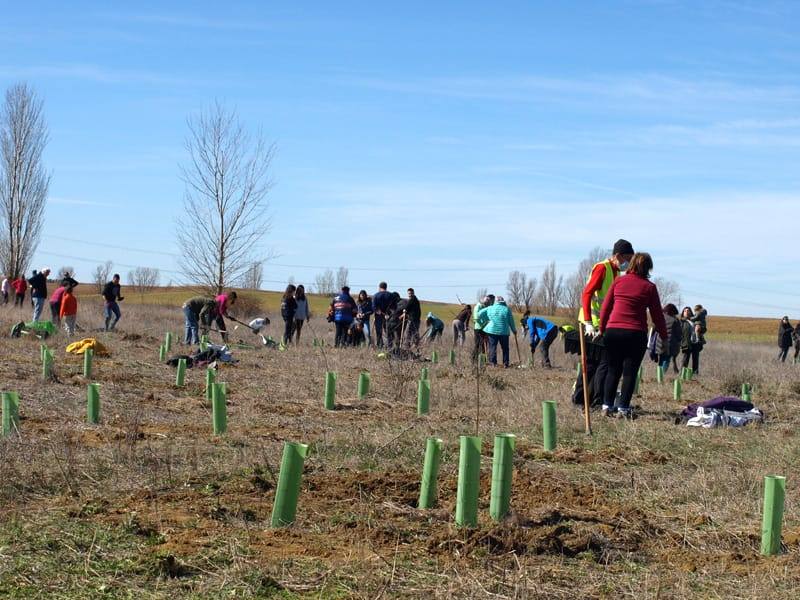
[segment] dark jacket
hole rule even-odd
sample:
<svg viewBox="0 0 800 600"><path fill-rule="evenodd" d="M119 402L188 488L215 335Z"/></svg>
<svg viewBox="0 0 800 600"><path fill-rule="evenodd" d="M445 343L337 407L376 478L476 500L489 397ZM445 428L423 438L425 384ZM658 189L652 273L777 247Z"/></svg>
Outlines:
<svg viewBox="0 0 800 600"><path fill-rule="evenodd" d="M28 279L31 289L31 298L48 298L47 287L47 277L42 273L40 272Z"/></svg>
<svg viewBox="0 0 800 600"><path fill-rule="evenodd" d="M353 321L356 311L356 303L350 294L348 294L343 292L335 296L331 304L334 312L333 318L334 322L344 322L348 323Z"/></svg>
<svg viewBox="0 0 800 600"><path fill-rule="evenodd" d="M204 325L209 325L217 317L217 304L214 298L197 296L190 299L183 305L189 308L197 317L200 323Z"/></svg>
<svg viewBox="0 0 800 600"><path fill-rule="evenodd" d="M118 301L123 299L121 296L121 286L118 284L114 284L114 281L110 281L105 284L101 294L103 296L106 303L110 303Z"/></svg>
<svg viewBox="0 0 800 600"><path fill-rule="evenodd" d="M681 321L675 317L664 313L668 336L667 340L662 341L660 336L655 335L655 353L662 356L667 355L673 357L679 354L683 341L683 331Z"/></svg>
<svg viewBox="0 0 800 600"><path fill-rule="evenodd" d="M405 307L406 313L410 321L418 323L421 319L421 307L418 298L413 294L408 300Z"/></svg>
<svg viewBox="0 0 800 600"><path fill-rule="evenodd" d="M373 312L373 303L371 298L367 297L365 301L361 302L357 302L357 312L359 317L359 321L363 323L365 322L368 323Z"/></svg>
<svg viewBox="0 0 800 600"><path fill-rule="evenodd" d="M297 304L296 299L292 296L287 297L283 296L280 308L281 312L281 315L284 320L293 320L297 309Z"/></svg>
<svg viewBox="0 0 800 600"><path fill-rule="evenodd" d="M386 314L388 313L393 294L387 291L379 291L373 295L372 301L373 309L376 314Z"/></svg>
<svg viewBox="0 0 800 600"><path fill-rule="evenodd" d="M778 346L783 349L788 348L792 346L792 336L794 329L791 324L782 320L779 324L778 337Z"/></svg>

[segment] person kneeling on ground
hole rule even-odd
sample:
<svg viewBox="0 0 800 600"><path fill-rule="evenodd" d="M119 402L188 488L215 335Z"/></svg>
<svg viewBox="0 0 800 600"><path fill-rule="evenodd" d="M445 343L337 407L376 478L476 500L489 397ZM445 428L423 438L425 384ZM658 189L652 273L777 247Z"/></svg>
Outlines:
<svg viewBox="0 0 800 600"><path fill-rule="evenodd" d="M186 301L182 306L185 319L185 334L184 343L188 345L199 344L199 329L202 329L203 335L206 335L212 322L217 317L217 303L214 298L208 297L197 296Z"/></svg>
<svg viewBox="0 0 800 600"><path fill-rule="evenodd" d="M65 330L68 336L74 335L76 327L76 320L78 305L77 299L72 292L72 287L66 288L60 300L59 313L59 321L62 321Z"/></svg>
<svg viewBox="0 0 800 600"><path fill-rule="evenodd" d="M527 318L526 325L530 338L531 357L535 354L537 346L541 344L542 367L551 368L552 366L549 355L549 349L553 342L557 339L559 330L557 326L551 322L541 317L533 316Z"/></svg>
<svg viewBox="0 0 800 600"><path fill-rule="evenodd" d="M426 319L426 324L427 328L423 337L430 343L433 343L437 337L442 337L444 329L444 322L433 314L432 312L428 312Z"/></svg>
<svg viewBox="0 0 800 600"><path fill-rule="evenodd" d="M480 310L478 314L478 319L482 320L488 317L488 321L483 330L488 337L489 345L489 363L494 366L497 366L497 345L499 344L503 353L503 366L508 369L510 356L509 347L509 331L516 335L516 328L511 310L507 306L503 297L498 295L494 304Z"/></svg>
<svg viewBox="0 0 800 600"><path fill-rule="evenodd" d="M662 340L667 340L668 334L657 288L649 279L653 266L652 258L646 253L637 253L632 258L626 274L616 279L609 289L601 309L600 320L600 331L604 338L608 373L605 382L602 412L606 416L615 411L622 418L633 418L631 403L640 366L647 348L647 310ZM621 377L622 381L621 397L617 398L617 389Z"/></svg>

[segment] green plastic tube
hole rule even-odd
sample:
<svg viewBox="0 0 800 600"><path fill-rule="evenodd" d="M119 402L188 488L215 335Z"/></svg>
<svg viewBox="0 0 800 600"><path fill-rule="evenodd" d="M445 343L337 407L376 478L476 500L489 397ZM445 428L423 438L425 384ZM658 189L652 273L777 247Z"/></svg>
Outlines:
<svg viewBox="0 0 800 600"><path fill-rule="evenodd" d="M454 350L450 350L449 353L449 364L451 365L455 365L456 363L456 351Z"/></svg>
<svg viewBox="0 0 800 600"><path fill-rule="evenodd" d="M42 368L43 368L43 379L46 381L50 379L52 365L53 361L53 357L51 352L48 348L45 351Z"/></svg>
<svg viewBox="0 0 800 600"><path fill-rule="evenodd" d="M90 383L87 387L87 423L92 424L99 424L100 406L100 387L98 383Z"/></svg>
<svg viewBox="0 0 800 600"><path fill-rule="evenodd" d="M769 556L778 554L781 549L781 533L784 507L785 487L785 476L765 476L764 485L764 497L761 546L761 554Z"/></svg>
<svg viewBox="0 0 800 600"><path fill-rule="evenodd" d="M308 445L304 444L285 442L272 513L271 522L271 527L280 527L292 524L296 518L296 512L300 489L304 462L308 452Z"/></svg>
<svg viewBox="0 0 800 600"><path fill-rule="evenodd" d="M213 383L211 387L212 391L212 423L214 435L223 435L227 430L227 416L226 393L227 389L225 383Z"/></svg>
<svg viewBox="0 0 800 600"><path fill-rule="evenodd" d="M367 371L363 371L359 374L358 387L358 397L361 401L369 394L370 386L370 375Z"/></svg>
<svg viewBox="0 0 800 600"><path fill-rule="evenodd" d="M742 391L741 393L743 398L746 394L750 394L751 390L751 388L749 383L743 383L742 386Z"/></svg>
<svg viewBox="0 0 800 600"><path fill-rule="evenodd" d="M213 394L213 386L215 382L215 370L211 368L207 368L205 375L205 394L206 400L212 400Z"/></svg>
<svg viewBox="0 0 800 600"><path fill-rule="evenodd" d="M200 339L200 350L204 352L207 348L209 340L207 335L203 335Z"/></svg>
<svg viewBox="0 0 800 600"><path fill-rule="evenodd" d="M166 359L167 354L165 345L161 344L159 348L159 361L163 363Z"/></svg>
<svg viewBox="0 0 800 600"><path fill-rule="evenodd" d="M165 342L164 344L166 353L168 353L171 351L172 337L172 333L170 332L166 332L165 337Z"/></svg>
<svg viewBox="0 0 800 600"><path fill-rule="evenodd" d="M91 348L87 348L84 352L84 377L90 380L92 376L93 358L93 351Z"/></svg>
<svg viewBox="0 0 800 600"><path fill-rule="evenodd" d="M542 401L543 430L543 445L545 450L550 452L554 451L557 443L556 405L556 401Z"/></svg>
<svg viewBox="0 0 800 600"><path fill-rule="evenodd" d="M513 458L516 437L512 434L496 434L494 440L494 447L492 477L490 497L490 517L496 521L500 521L507 515L509 510L512 484Z"/></svg>
<svg viewBox="0 0 800 600"><path fill-rule="evenodd" d="M176 381L175 385L178 387L184 387L186 368L187 367L185 358L182 358L178 361L176 377Z"/></svg>
<svg viewBox="0 0 800 600"><path fill-rule="evenodd" d="M460 451L455 520L458 526L477 527L478 504L480 471L481 445L481 438L476 436L460 436Z"/></svg>
<svg viewBox="0 0 800 600"><path fill-rule="evenodd" d="M694 373L692 368L691 367L687 367L687 380L690 381L692 380L693 376Z"/></svg>
<svg viewBox="0 0 800 600"><path fill-rule="evenodd" d="M417 414L422 415L429 414L430 406L430 400L431 384L429 380L424 379L419 381L418 386L418 391Z"/></svg>
<svg viewBox="0 0 800 600"><path fill-rule="evenodd" d="M334 410L335 406L336 390L336 373L327 370L325 380L324 405L327 410Z"/></svg>
<svg viewBox="0 0 800 600"><path fill-rule="evenodd" d="M19 398L17 392L2 392L2 431L4 436L10 435L13 431L17 429L19 425Z"/></svg>
<svg viewBox="0 0 800 600"><path fill-rule="evenodd" d="M656 369L657 379L658 384L663 384L664 380L664 368L660 365L658 365Z"/></svg>
<svg viewBox="0 0 800 600"><path fill-rule="evenodd" d="M427 367L422 367L420 376L420 380L428 380L429 378L429 371Z"/></svg>
<svg viewBox="0 0 800 600"><path fill-rule="evenodd" d="M743 394L742 399L743 401L752 403L752 397L750 393L748 392L749 393Z"/></svg>
<svg viewBox="0 0 800 600"><path fill-rule="evenodd" d="M426 448L424 460L423 469L418 508L423 509L433 508L437 502L437 481L441 458L441 453L443 445L443 440L433 437L428 437L426 443Z"/></svg>
<svg viewBox="0 0 800 600"><path fill-rule="evenodd" d="M681 400L682 390L682 386L681 379L675 379L674 384L673 394L674 400L678 401Z"/></svg>
<svg viewBox="0 0 800 600"><path fill-rule="evenodd" d="M434 365L435 364L439 362L439 357L438 352L437 350L433 350L431 354L431 361Z"/></svg>
<svg viewBox="0 0 800 600"><path fill-rule="evenodd" d="M318 341L317 338L313 338L312 342L312 346L315 347L319 346L318 345Z"/></svg>
<svg viewBox="0 0 800 600"><path fill-rule="evenodd" d="M487 357L485 353L480 353L478 356L478 363L479 367L484 367L487 363Z"/></svg>
<svg viewBox="0 0 800 600"><path fill-rule="evenodd" d="M44 344L40 344L40 361L44 361L45 356L47 348L48 347Z"/></svg>

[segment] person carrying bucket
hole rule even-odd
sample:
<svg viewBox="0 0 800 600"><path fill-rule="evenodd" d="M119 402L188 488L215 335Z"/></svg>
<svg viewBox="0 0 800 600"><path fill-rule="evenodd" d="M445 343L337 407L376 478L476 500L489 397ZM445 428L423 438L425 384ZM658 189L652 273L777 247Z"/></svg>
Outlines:
<svg viewBox="0 0 800 600"><path fill-rule="evenodd" d="M620 239L614 244L611 257L593 265L586 284L581 295L581 307L577 319L582 323L585 335L591 338L591 343L596 342L599 335L600 313L603 302L611 286L621 271L625 271L634 254L634 250L631 243L624 239ZM604 352L601 352L598 359L588 354L585 358L587 380L590 394L590 404L595 407L602 406L603 396L608 367ZM572 397L573 404L583 405L584 399L583 376L578 374Z"/></svg>

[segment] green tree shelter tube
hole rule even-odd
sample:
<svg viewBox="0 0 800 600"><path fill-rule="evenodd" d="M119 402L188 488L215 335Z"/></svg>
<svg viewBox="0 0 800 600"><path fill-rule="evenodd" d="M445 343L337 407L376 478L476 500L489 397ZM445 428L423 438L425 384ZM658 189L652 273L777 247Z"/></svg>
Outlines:
<svg viewBox="0 0 800 600"><path fill-rule="evenodd" d="M52 365L54 360L52 352L48 349L45 349L42 365L43 371L42 370L43 379L46 381L50 379L51 375Z"/></svg>
<svg viewBox="0 0 800 600"><path fill-rule="evenodd" d="M438 352L437 350L433 350L431 354L431 361L434 365L435 364L439 362L439 357Z"/></svg>
<svg viewBox="0 0 800 600"><path fill-rule="evenodd" d="M764 482L764 500L762 526L761 555L774 555L779 553L781 549L781 533L784 507L785 487L785 476L766 476Z"/></svg>
<svg viewBox="0 0 800 600"><path fill-rule="evenodd" d="M417 411L418 415L422 415L429 414L430 406L431 381L424 379L419 381L418 386Z"/></svg>
<svg viewBox="0 0 800 600"><path fill-rule="evenodd" d="M426 448L424 460L423 469L418 508L423 509L433 508L437 502L437 482L443 444L443 440L433 437L428 437L426 443Z"/></svg>
<svg viewBox="0 0 800 600"><path fill-rule="evenodd" d="M86 348L84 352L84 377L90 380L92 376L93 362L93 350L90 348Z"/></svg>
<svg viewBox="0 0 800 600"><path fill-rule="evenodd" d="M91 424L95 424L99 423L100 407L100 385L97 383L90 383L87 387L87 422Z"/></svg>
<svg viewBox="0 0 800 600"><path fill-rule="evenodd" d="M429 378L429 371L427 367L422 367L421 370L420 376L420 380L428 380Z"/></svg>
<svg viewBox="0 0 800 600"><path fill-rule="evenodd" d="M185 382L185 376L187 367L185 358L180 358L178 362L176 376L176 381L175 385L178 387L183 387Z"/></svg>
<svg viewBox="0 0 800 600"><path fill-rule="evenodd" d="M10 435L14 430L18 429L19 423L19 398L17 392L2 392L2 432L4 436Z"/></svg>
<svg viewBox="0 0 800 600"><path fill-rule="evenodd" d="M545 450L550 452L554 451L557 443L556 403L555 401L542 401L543 445Z"/></svg>
<svg viewBox="0 0 800 600"><path fill-rule="evenodd" d="M165 337L165 342L164 344L165 348L165 352L168 353L171 351L172 337L172 333L170 332L166 332Z"/></svg>
<svg viewBox="0 0 800 600"><path fill-rule="evenodd" d="M214 435L221 435L227 432L227 415L226 392L227 388L225 383L213 383L211 387L212 391L212 423Z"/></svg>
<svg viewBox="0 0 800 600"><path fill-rule="evenodd" d="M460 436L460 451L457 489L456 512L455 519L458 526L477 527L478 504L480 471L481 445L481 438L477 436Z"/></svg>
<svg viewBox="0 0 800 600"><path fill-rule="evenodd" d="M207 368L205 375L205 396L208 401L212 400L213 396L213 386L215 382L215 370L211 368Z"/></svg>
<svg viewBox="0 0 800 600"><path fill-rule="evenodd" d="M516 436L512 434L496 434L494 440L494 448L490 502L490 517L496 521L500 521L508 514L510 503L513 467L513 457Z"/></svg>
<svg viewBox="0 0 800 600"><path fill-rule="evenodd" d="M271 522L271 527L281 527L295 523L297 504L299 496L304 462L308 452L308 444L285 442L281 465L272 513Z"/></svg>
<svg viewBox="0 0 800 600"><path fill-rule="evenodd" d="M743 383L742 385L742 389L741 394L743 399L745 395L749 395L751 392L751 388L749 383Z"/></svg>
<svg viewBox="0 0 800 600"><path fill-rule="evenodd" d="M363 371L359 374L358 387L358 397L361 401L369 394L371 377L369 372Z"/></svg>
<svg viewBox="0 0 800 600"><path fill-rule="evenodd" d="M681 380L682 379L678 378L674 380L673 398L677 401L681 400L682 390L682 385Z"/></svg>
<svg viewBox="0 0 800 600"><path fill-rule="evenodd" d="M328 370L325 375L324 404L326 410L334 410L335 406L336 390L336 373Z"/></svg>
<svg viewBox="0 0 800 600"><path fill-rule="evenodd" d="M656 369L657 377L657 381L659 384L663 384L664 380L664 368L660 365L658 365Z"/></svg>
<svg viewBox="0 0 800 600"><path fill-rule="evenodd" d="M449 364L451 365L455 365L456 363L456 351L452 349L449 352Z"/></svg>
<svg viewBox="0 0 800 600"><path fill-rule="evenodd" d="M159 361L163 363L166 359L167 354L165 345L161 344L159 348Z"/></svg>
<svg viewBox="0 0 800 600"><path fill-rule="evenodd" d="M200 339L200 347L201 351L205 351L208 347L209 339L208 335L202 335Z"/></svg>

